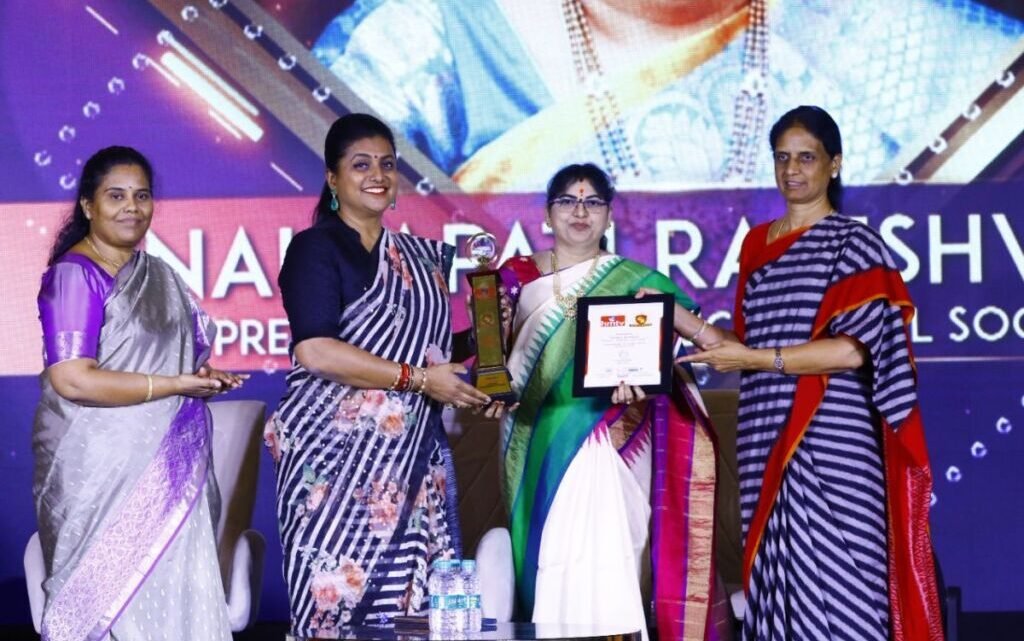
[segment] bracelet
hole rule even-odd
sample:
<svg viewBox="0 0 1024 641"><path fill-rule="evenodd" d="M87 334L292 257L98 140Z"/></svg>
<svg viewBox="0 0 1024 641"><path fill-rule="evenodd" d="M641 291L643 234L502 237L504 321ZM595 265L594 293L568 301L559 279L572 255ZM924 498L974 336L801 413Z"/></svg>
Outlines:
<svg viewBox="0 0 1024 641"><path fill-rule="evenodd" d="M689 340L695 343L697 338L706 330L709 324L706 320L702 319L701 325L697 331L691 336Z"/></svg>
<svg viewBox="0 0 1024 641"><path fill-rule="evenodd" d="M147 384L147 393L144 399L143 403L150 402L153 396L153 380L152 375L146 374Z"/></svg>
<svg viewBox="0 0 1024 641"><path fill-rule="evenodd" d="M402 375L403 369L401 363L395 363L400 366L396 376L391 384L388 388L389 391L392 391L396 389L398 385Z"/></svg>
<svg viewBox="0 0 1024 641"><path fill-rule="evenodd" d="M417 393L423 394L427 383L427 369L428 368L424 367L419 370L420 376L419 384L417 390L416 388Z"/></svg>
<svg viewBox="0 0 1024 641"><path fill-rule="evenodd" d="M400 363L401 369L400 375L395 387L398 391L408 391L410 388L410 380L412 373L412 367L407 363Z"/></svg>

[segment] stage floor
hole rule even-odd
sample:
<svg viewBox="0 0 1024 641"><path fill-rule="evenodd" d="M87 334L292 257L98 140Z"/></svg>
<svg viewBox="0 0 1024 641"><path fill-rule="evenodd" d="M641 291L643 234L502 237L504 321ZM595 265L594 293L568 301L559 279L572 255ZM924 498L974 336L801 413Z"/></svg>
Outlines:
<svg viewBox="0 0 1024 641"><path fill-rule="evenodd" d="M1018 641L1021 637L1021 630L1024 630L1024 612L964 612L960 614L959 633L956 639L950 639L947 641ZM284 641L287 630L287 623L259 623L254 628L234 635L235 641ZM0 639L7 641L38 641L39 637L30 626L0 626Z"/></svg>

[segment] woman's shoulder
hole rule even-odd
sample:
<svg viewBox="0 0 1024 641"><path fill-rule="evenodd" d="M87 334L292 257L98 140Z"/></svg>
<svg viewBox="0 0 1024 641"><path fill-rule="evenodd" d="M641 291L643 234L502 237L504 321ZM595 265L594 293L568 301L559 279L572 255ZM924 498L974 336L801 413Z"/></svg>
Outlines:
<svg viewBox="0 0 1024 641"><path fill-rule="evenodd" d="M454 254L455 250L455 246L440 240L420 236L409 232L395 231L388 232L394 241L407 247L414 248L424 249L431 253L437 252Z"/></svg>
<svg viewBox="0 0 1024 641"><path fill-rule="evenodd" d="M510 272L515 275L520 284L525 284L540 277L542 274L538 265L533 256L517 255L509 258L500 265L499 269Z"/></svg>
<svg viewBox="0 0 1024 641"><path fill-rule="evenodd" d="M826 219L829 225L829 233L841 235L846 242L851 240L874 245L884 246L884 241L878 231L865 222L844 214L834 214Z"/></svg>
<svg viewBox="0 0 1024 641"><path fill-rule="evenodd" d="M286 263L294 263L297 259L301 263L306 263L307 261L320 262L335 254L339 251L339 242L336 236L342 232L337 227L329 224L317 223L295 234L288 243L284 259Z"/></svg>
<svg viewBox="0 0 1024 641"><path fill-rule="evenodd" d="M42 289L63 288L71 287L78 288L82 287L98 293L107 293L112 286L114 278L99 265L85 255L80 253L69 251L58 258L47 268L42 277Z"/></svg>
<svg viewBox="0 0 1024 641"><path fill-rule="evenodd" d="M837 214L829 217L830 230L831 234L839 239L843 255L856 256L856 263L864 265L877 264L893 267L894 263L888 246L879 232L868 224L846 215Z"/></svg>

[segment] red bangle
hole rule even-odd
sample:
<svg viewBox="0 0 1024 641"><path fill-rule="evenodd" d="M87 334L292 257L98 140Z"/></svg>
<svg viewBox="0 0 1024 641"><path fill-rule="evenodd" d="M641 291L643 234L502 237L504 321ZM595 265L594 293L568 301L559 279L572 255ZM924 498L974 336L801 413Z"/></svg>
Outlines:
<svg viewBox="0 0 1024 641"><path fill-rule="evenodd" d="M394 388L400 391L408 391L410 383L411 373L412 367L407 363L400 363L401 370L398 381Z"/></svg>

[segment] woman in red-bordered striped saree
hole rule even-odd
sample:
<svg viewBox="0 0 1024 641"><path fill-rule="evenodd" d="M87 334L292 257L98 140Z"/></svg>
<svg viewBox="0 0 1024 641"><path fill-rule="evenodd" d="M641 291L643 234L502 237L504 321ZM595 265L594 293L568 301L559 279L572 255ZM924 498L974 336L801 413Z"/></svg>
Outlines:
<svg viewBox="0 0 1024 641"><path fill-rule="evenodd" d="M715 443L696 387L685 370L678 367L672 394L645 398L641 390L620 385L611 398L579 398L572 396L575 338L575 299L579 296L633 295L656 290L673 293L678 307L696 311L696 305L665 276L645 266L606 252L598 245L607 228L613 191L606 175L594 165L570 165L555 175L548 190L548 220L556 238L553 250L508 260L501 268L502 281L513 308L509 367L520 404L503 419L503 488L509 515L517 589L524 615L539 623L595 624L648 635L648 618L661 639L719 639L714 623L724 623L722 603L713 608L714 578L713 548L716 468Z"/></svg>
<svg viewBox="0 0 1024 641"><path fill-rule="evenodd" d="M744 578L747 600L743 639L796 639L942 639L937 585L928 528L931 476L917 402L916 375L907 328L914 311L906 288L883 240L867 226L836 213L841 203L841 140L837 124L819 107L800 107L785 114L770 131L777 185L787 204L785 216L750 230L741 252L733 334L713 327L703 334L702 352L682 360L707 363L721 371L742 370L737 445L744 542Z"/></svg>

